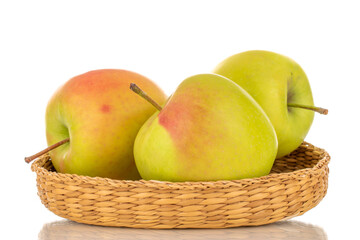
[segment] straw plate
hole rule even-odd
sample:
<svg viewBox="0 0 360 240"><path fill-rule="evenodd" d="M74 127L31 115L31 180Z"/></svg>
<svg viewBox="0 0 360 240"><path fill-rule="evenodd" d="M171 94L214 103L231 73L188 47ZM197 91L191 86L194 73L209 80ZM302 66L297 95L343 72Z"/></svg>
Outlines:
<svg viewBox="0 0 360 240"><path fill-rule="evenodd" d="M243 226L263 225L301 215L317 205L324 197L327 191L330 156L326 151L304 142L299 148L285 158L277 159L270 174L264 177L229 181L197 182L177 182L116 180L105 178L81 176L73 174L64 174L55 172L49 155L44 155L36 160L32 165L32 169L37 175L37 182L38 194L43 204L51 211L57 215L77 222L96 225L141 228L225 228Z"/></svg>

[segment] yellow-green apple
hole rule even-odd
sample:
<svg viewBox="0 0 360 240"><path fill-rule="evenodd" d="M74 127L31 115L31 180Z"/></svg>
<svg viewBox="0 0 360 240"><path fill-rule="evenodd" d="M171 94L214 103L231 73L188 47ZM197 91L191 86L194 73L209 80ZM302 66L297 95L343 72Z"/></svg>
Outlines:
<svg viewBox="0 0 360 240"><path fill-rule="evenodd" d="M258 177L268 174L274 162L277 150L277 140L272 124L262 109L250 95L235 83L224 77L214 74L199 74L186 79L181 83L162 109L151 116L141 128L135 140L134 153L136 165L142 178L147 180L151 179L169 181L194 181L225 180Z"/></svg>
<svg viewBox="0 0 360 240"><path fill-rule="evenodd" d="M312 124L315 110L323 113L327 113L324 109L313 107L314 103L310 86L307 76L301 67L293 60L285 56L270 51L253 50L255 51L248 51L233 55L224 60L217 66L213 72L226 77L232 80L248 92L260 105L264 110L270 119L275 129L278 140L278 149L277 158L287 155L297 148L303 141L309 130ZM314 110L309 112L308 108Z"/></svg>
<svg viewBox="0 0 360 240"><path fill-rule="evenodd" d="M135 165L133 155L133 145L137 132L146 120L155 112L154 108L134 94L128 87L130 83L135 82L152 94L158 103L164 103L166 99L165 94L157 85L147 78L139 74L130 71L115 69L104 69L87 72L71 79L58 89L49 101L46 111L46 134L48 146L68 138L68 142L51 151L50 155L54 166L57 171L63 173L72 173L81 175L105 177L117 179L139 179L140 177Z"/></svg>

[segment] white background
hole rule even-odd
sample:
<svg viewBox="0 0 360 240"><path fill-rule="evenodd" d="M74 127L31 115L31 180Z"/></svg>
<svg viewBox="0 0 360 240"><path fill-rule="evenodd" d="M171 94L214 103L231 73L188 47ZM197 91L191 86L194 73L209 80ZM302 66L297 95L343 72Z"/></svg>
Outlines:
<svg viewBox="0 0 360 240"><path fill-rule="evenodd" d="M187 239L209 239L211 235L222 238L227 234L235 239L262 239L248 232L254 231L269 239L274 228L291 234L292 239L301 239L301 228L314 229L316 233L311 239L358 239L358 221L359 209L357 193L359 186L358 176L359 168L359 101L360 39L359 34L360 10L355 1L204 1L200 0L164 1L151 0L145 1L13 1L0 2L0 45L1 163L1 189L0 193L1 221L0 239L36 239L49 239L46 230L56 236L56 228L48 228L60 219L42 205L36 193L35 175L23 159L46 146L45 137L44 112L48 100L54 91L69 78L93 69L106 68L120 68L135 71L152 79L168 94L172 93L178 84L185 78L198 73L210 72L221 60L233 54L247 50L260 49L274 51L291 57L301 65L307 74L311 84L316 105L329 108L329 116L316 115L312 128L306 139L315 145L326 149L331 155L329 187L327 196L318 206L288 224L267 228L248 228L218 232L168 232ZM162 236L163 232L117 230L104 228L82 228L70 223L69 239L76 239L75 235L80 233L90 239L85 233L94 231L99 233L90 236L108 240L114 233L119 239ZM59 225L69 223L60 221Z"/></svg>

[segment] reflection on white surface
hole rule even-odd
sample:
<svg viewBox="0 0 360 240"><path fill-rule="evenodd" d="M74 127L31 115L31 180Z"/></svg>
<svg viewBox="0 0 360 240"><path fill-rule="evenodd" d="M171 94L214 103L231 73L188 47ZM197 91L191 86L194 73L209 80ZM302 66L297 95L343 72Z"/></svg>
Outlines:
<svg viewBox="0 0 360 240"><path fill-rule="evenodd" d="M94 226L82 224L66 220L62 220L45 224L39 234L39 240L86 240L93 240L97 239L108 240L120 240L124 239L139 240L151 239L162 240L176 239L187 240L210 240L229 239L233 240L237 239L248 240L246 239L256 240L265 239L269 240L273 239L280 240L301 240L305 239L318 240L327 240L327 236L323 229L319 227L297 221L285 221L257 227L245 227L222 229L171 229L165 230L143 229L122 228L110 227Z"/></svg>

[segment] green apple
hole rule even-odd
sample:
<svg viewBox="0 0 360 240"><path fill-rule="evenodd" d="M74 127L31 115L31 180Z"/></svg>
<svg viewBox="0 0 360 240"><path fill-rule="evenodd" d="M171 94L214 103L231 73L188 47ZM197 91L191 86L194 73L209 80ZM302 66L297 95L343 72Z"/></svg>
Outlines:
<svg viewBox="0 0 360 240"><path fill-rule="evenodd" d="M46 112L46 134L48 146L69 138L69 141L50 152L53 165L58 172L118 179L139 179L140 177L135 165L133 155L133 144L138 131L143 124L155 111L152 106L145 102L128 89L129 83L135 82L152 94L158 103L165 103L166 97L162 90L146 77L130 71L114 69L105 69L87 72L71 79L58 89L49 101Z"/></svg>
<svg viewBox="0 0 360 240"><path fill-rule="evenodd" d="M233 55L223 61L217 66L213 72L226 77L232 80L248 92L260 105L264 110L270 119L275 129L278 140L278 149L277 158L287 155L297 148L303 141L309 130L312 124L314 116L314 111L309 111L308 109L323 111L313 106L314 104L310 85L307 76L301 67L293 60L287 57L273 52L256 50L258 51L249 51Z"/></svg>
<svg viewBox="0 0 360 240"><path fill-rule="evenodd" d="M257 177L269 174L274 161L277 150L277 141L274 129L269 119L261 108L246 91L227 78L213 74L200 74L188 78L181 83L162 109L150 117L139 131L134 143L134 153L136 165L142 178L147 180L151 179L169 181L197 181L228 180Z"/></svg>

